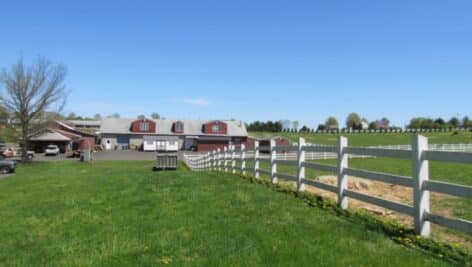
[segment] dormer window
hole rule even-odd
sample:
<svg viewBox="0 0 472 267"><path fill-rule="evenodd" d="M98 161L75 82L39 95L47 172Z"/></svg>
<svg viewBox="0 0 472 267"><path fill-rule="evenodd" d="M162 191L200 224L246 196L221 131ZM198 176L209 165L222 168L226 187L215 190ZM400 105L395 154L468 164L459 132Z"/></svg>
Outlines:
<svg viewBox="0 0 472 267"><path fill-rule="evenodd" d="M178 122L174 122L173 127L173 132L176 133L183 133L184 131L184 123L180 121L176 121Z"/></svg>
<svg viewBox="0 0 472 267"><path fill-rule="evenodd" d="M139 126L140 131L148 131L149 129L149 123L147 122L141 122L140 121Z"/></svg>
<svg viewBox="0 0 472 267"><path fill-rule="evenodd" d="M221 132L221 125L219 124L214 124L216 125L212 125L212 132L215 133Z"/></svg>
<svg viewBox="0 0 472 267"><path fill-rule="evenodd" d="M227 134L227 125L225 122L219 121L210 121L203 125L202 129L203 133L208 134L214 134L223 135Z"/></svg>
<svg viewBox="0 0 472 267"><path fill-rule="evenodd" d="M133 121L130 128L131 132L140 133L155 133L156 131L156 122L152 120L146 119L140 119Z"/></svg>

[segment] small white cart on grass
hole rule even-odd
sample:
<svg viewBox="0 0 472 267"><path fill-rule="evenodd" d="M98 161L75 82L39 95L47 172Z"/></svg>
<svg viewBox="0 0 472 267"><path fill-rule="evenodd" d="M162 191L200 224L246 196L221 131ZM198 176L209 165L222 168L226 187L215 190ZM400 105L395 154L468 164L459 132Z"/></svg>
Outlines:
<svg viewBox="0 0 472 267"><path fill-rule="evenodd" d="M153 168L154 171L161 170L176 170L178 165L178 157L177 153L157 153L155 166Z"/></svg>

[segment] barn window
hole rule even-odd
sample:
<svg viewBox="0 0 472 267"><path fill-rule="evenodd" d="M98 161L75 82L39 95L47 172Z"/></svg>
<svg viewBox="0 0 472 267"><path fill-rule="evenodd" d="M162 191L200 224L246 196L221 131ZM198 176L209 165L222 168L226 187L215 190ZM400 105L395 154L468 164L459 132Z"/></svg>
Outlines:
<svg viewBox="0 0 472 267"><path fill-rule="evenodd" d="M214 124L212 127L212 132L220 132L221 130L221 125L219 124Z"/></svg>
<svg viewBox="0 0 472 267"><path fill-rule="evenodd" d="M149 129L149 123L145 122L141 122L139 125L140 132L141 131L148 131Z"/></svg>
<svg viewBox="0 0 472 267"><path fill-rule="evenodd" d="M179 121L180 122L175 122L174 125L174 132L184 132L184 125L183 123Z"/></svg>

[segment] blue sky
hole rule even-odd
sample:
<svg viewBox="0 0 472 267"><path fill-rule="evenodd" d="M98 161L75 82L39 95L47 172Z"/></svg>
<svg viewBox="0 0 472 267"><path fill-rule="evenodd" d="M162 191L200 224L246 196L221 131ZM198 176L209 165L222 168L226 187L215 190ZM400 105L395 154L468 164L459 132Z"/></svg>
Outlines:
<svg viewBox="0 0 472 267"><path fill-rule="evenodd" d="M332 114L342 122L350 111L355 111L372 120L387 116L394 124L402 126L413 116L472 116L472 1L373 1L276 1L178 1L18 1L2 2L0 21L2 28L0 48L0 67L6 68L22 57L28 63L40 55L67 65L69 72L67 84L71 94L65 111L86 115L120 113L124 118L156 112L168 118L265 120L292 119L314 127Z"/></svg>

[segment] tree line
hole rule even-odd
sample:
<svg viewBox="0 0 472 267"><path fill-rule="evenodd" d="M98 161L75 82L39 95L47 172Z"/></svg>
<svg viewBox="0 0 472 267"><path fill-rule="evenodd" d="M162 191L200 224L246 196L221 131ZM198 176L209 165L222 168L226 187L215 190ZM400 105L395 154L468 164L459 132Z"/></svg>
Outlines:
<svg viewBox="0 0 472 267"><path fill-rule="evenodd" d="M281 122L279 121L269 121L263 122L259 121L255 121L255 122L248 124L247 125L247 130L250 131L255 131L274 132L281 132L283 128L283 126Z"/></svg>
<svg viewBox="0 0 472 267"><path fill-rule="evenodd" d="M371 121L365 118L362 118L358 113L352 112L347 117L343 126L341 126L337 118L333 116L328 117L324 123L318 125L316 129L303 125L302 127L298 127L298 121L290 121L286 120L261 122L262 121L256 121L247 125L248 131L286 132L302 132L306 133L323 131L334 132L350 130L398 130L403 128L401 127L392 125L389 119L385 117ZM472 128L472 120L467 116L461 119L453 117L448 120L439 117L435 119L424 117L416 117L412 118L406 128L409 129L437 129Z"/></svg>
<svg viewBox="0 0 472 267"><path fill-rule="evenodd" d="M420 117L416 117L411 119L409 124L407 128L412 129L434 129L457 128L472 128L472 119L471 121L467 115L461 119L457 118L458 117L453 117L446 121L445 119L441 118L431 119L433 118Z"/></svg>

